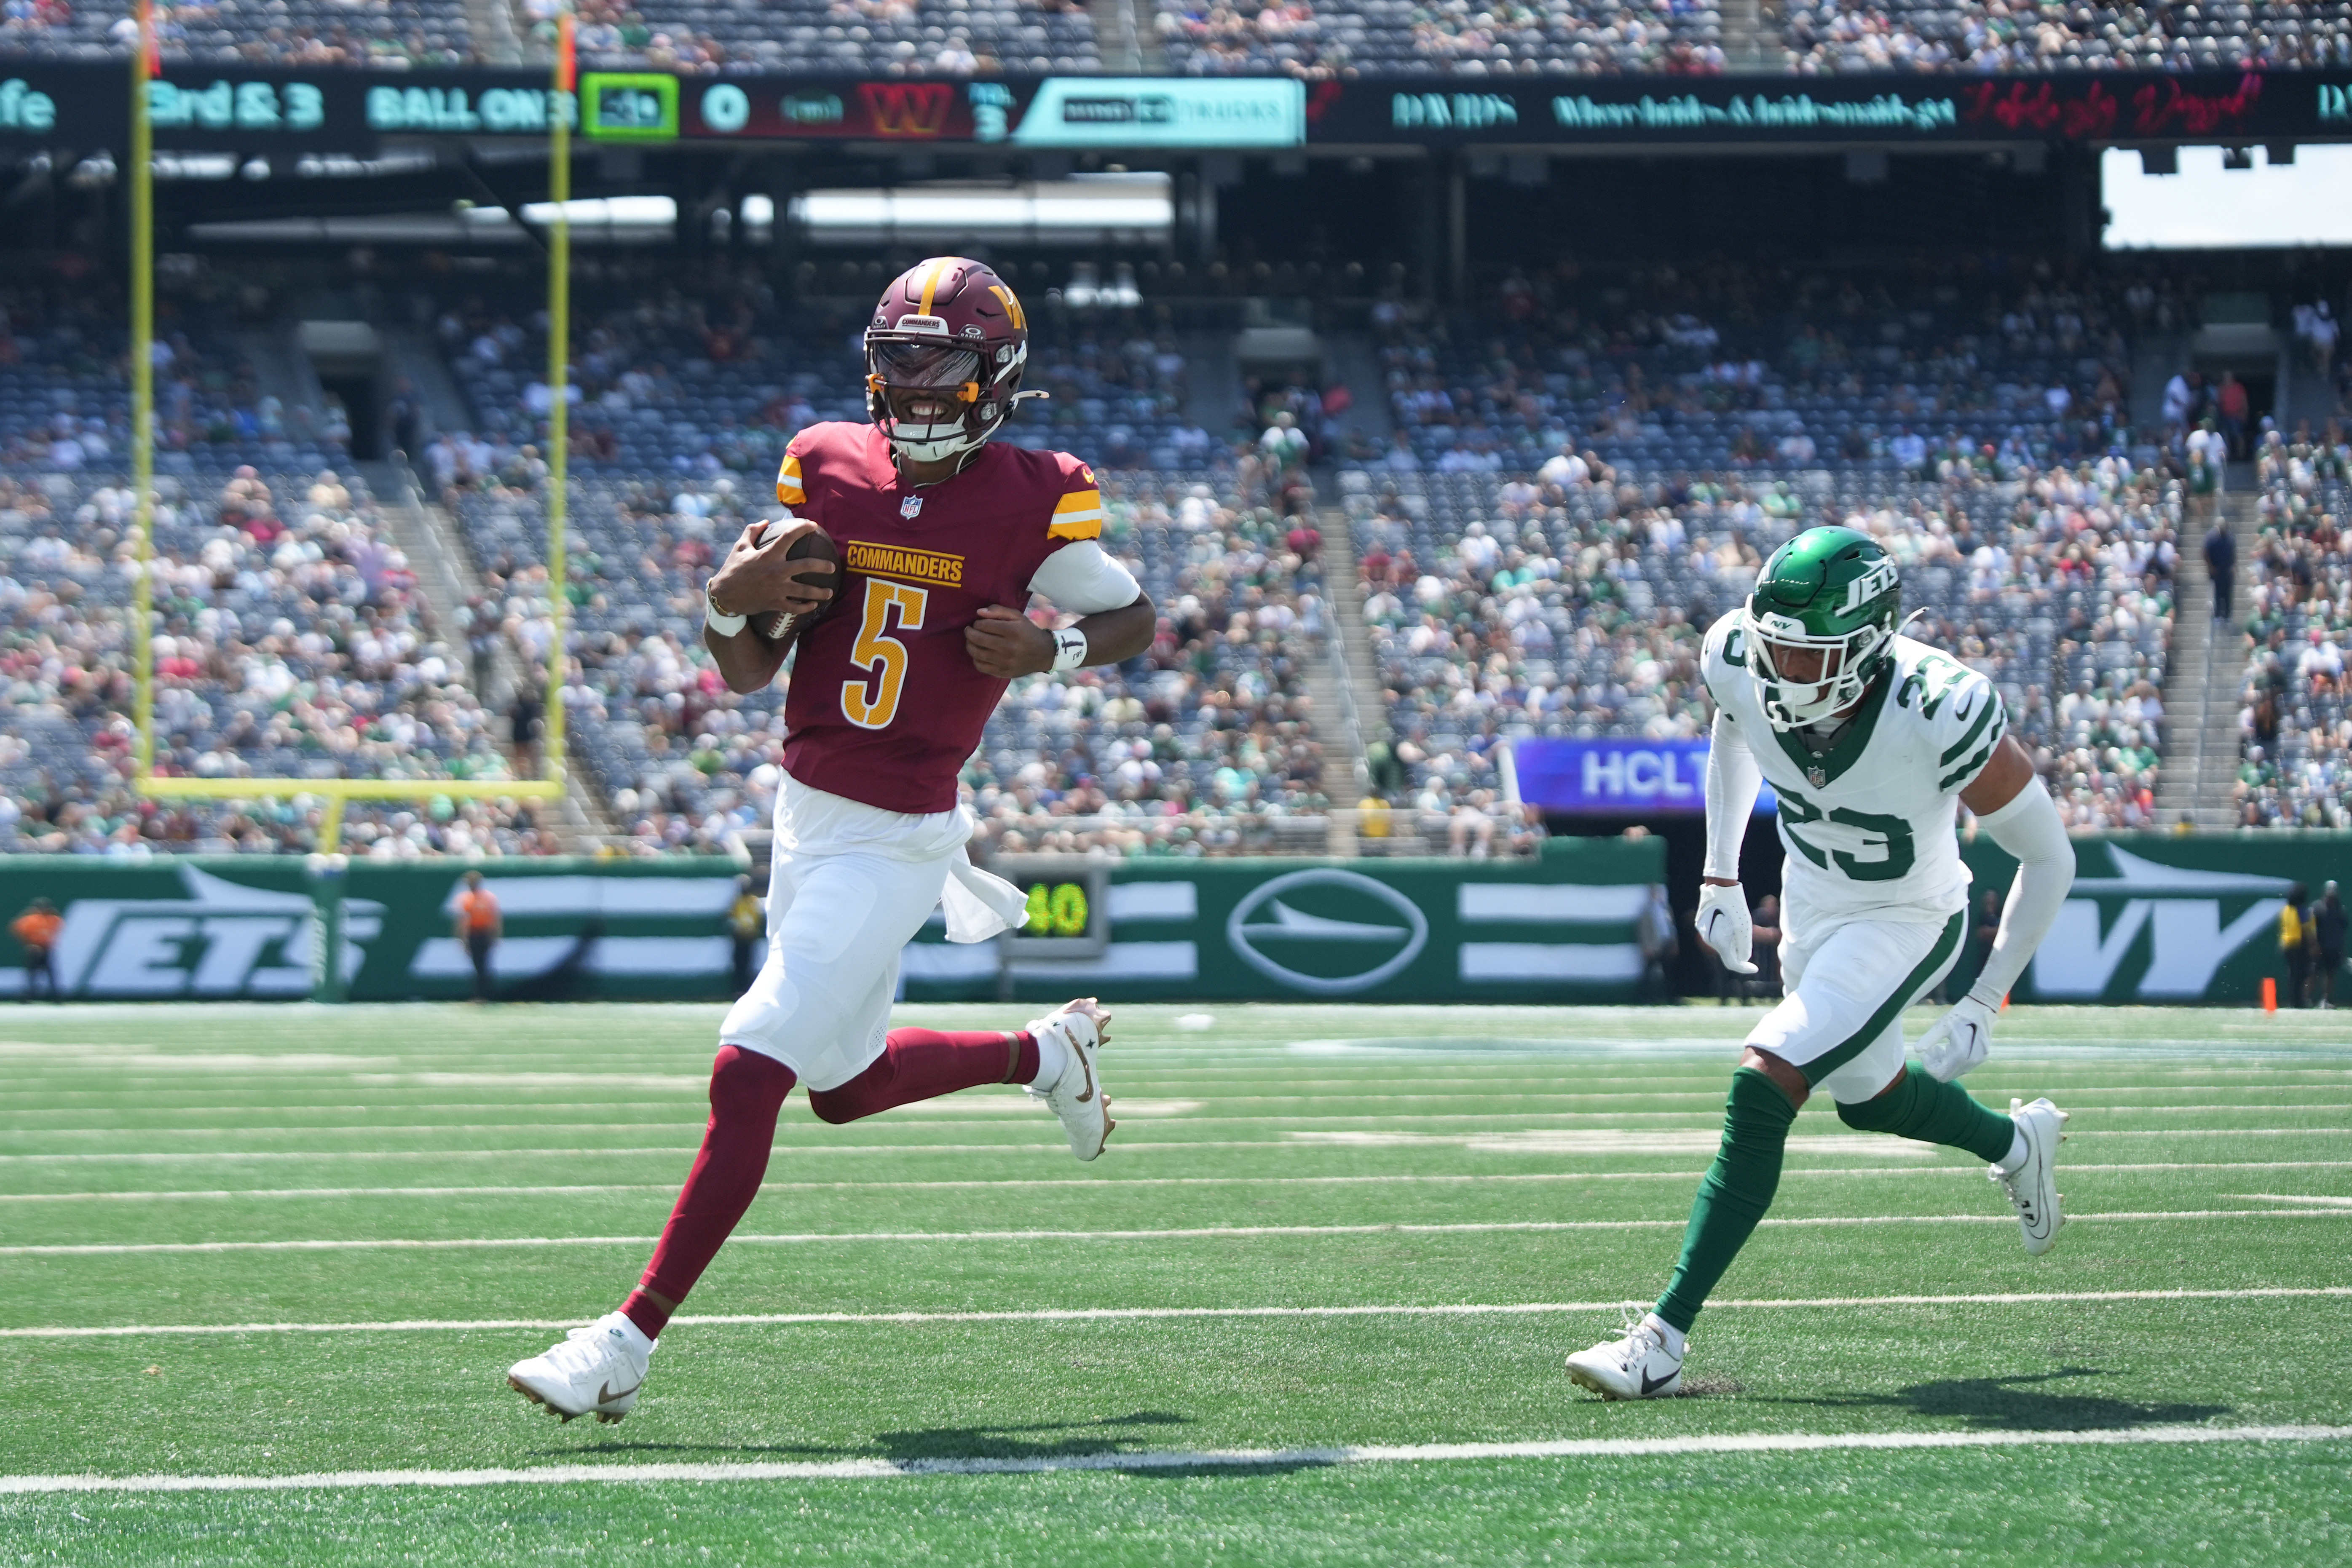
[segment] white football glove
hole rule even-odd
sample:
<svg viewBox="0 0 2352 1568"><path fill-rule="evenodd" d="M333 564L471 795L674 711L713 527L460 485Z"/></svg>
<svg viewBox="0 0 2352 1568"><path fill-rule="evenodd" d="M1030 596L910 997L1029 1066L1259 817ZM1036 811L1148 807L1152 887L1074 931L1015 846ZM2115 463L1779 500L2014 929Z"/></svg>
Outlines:
<svg viewBox="0 0 2352 1568"><path fill-rule="evenodd" d="M1927 1071L1939 1082L1951 1082L1982 1063L1987 1058L1997 1008L1970 995L1964 998L1931 1026L1918 1042L1918 1055Z"/></svg>
<svg viewBox="0 0 2352 1568"><path fill-rule="evenodd" d="M1728 971L1741 975L1755 975L1758 967L1751 961L1752 921L1741 886L1704 883L1694 923L1697 936L1715 952Z"/></svg>

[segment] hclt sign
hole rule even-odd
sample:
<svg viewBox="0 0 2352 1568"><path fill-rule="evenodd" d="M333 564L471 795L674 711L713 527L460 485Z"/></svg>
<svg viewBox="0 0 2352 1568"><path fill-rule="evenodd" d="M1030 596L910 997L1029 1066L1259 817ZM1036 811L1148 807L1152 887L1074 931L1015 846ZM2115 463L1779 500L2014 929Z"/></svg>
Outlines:
<svg viewBox="0 0 2352 1568"><path fill-rule="evenodd" d="M1705 809L1704 785L1709 745L1704 738L1656 740L1635 737L1599 737L1591 739L1532 738L1517 742L1514 751L1521 800L1541 810L1563 813L1656 815L1702 812ZM1768 787L1759 797L1758 812L1774 810L1776 804Z"/></svg>

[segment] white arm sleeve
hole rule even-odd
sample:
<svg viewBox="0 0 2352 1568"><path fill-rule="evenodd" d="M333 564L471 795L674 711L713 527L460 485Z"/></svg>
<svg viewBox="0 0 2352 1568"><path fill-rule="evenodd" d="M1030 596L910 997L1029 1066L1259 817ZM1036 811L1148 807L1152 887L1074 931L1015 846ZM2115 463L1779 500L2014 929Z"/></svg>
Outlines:
<svg viewBox="0 0 2352 1568"><path fill-rule="evenodd" d="M2063 825L2040 779L2032 779L2011 801L1977 821L2000 847L2020 862L1993 946L1969 994L1974 998L1996 1009L2016 982L2063 904L2074 881L2076 859Z"/></svg>
<svg viewBox="0 0 2352 1568"><path fill-rule="evenodd" d="M1739 877L1740 852L1761 785L1761 770L1737 724L1719 709L1713 719L1705 787L1707 844L1702 875L1737 882Z"/></svg>
<svg viewBox="0 0 2352 1568"><path fill-rule="evenodd" d="M1097 539L1073 540L1045 559L1028 585L1059 610L1081 615L1122 609L1136 602L1143 590L1126 567L1102 549Z"/></svg>

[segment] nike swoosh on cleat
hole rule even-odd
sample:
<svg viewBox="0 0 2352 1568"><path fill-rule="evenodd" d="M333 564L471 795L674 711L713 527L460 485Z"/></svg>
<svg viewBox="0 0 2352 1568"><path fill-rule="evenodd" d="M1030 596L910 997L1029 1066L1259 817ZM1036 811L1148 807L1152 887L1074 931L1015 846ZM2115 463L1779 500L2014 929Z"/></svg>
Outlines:
<svg viewBox="0 0 2352 1568"><path fill-rule="evenodd" d="M1095 1097L1096 1088L1095 1082L1092 1076L1090 1064L1081 1052L1079 1059L1086 1074L1086 1091L1076 1098L1079 1104L1090 1103Z"/></svg>
<svg viewBox="0 0 2352 1568"><path fill-rule="evenodd" d="M1641 1393L1643 1397L1648 1397L1675 1378L1680 1373L1678 1368L1662 1377L1653 1379L1645 1373L1643 1377Z"/></svg>
<svg viewBox="0 0 2352 1568"><path fill-rule="evenodd" d="M616 1392L611 1388L609 1379L601 1387L597 1401L599 1405L608 1403L613 1400L635 1393L641 1385L633 1385L629 1388Z"/></svg>

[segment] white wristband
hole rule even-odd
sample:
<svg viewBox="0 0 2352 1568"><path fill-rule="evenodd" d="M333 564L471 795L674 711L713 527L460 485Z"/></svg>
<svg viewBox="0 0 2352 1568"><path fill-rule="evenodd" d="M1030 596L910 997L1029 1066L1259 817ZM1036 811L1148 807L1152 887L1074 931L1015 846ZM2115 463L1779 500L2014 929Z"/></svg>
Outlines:
<svg viewBox="0 0 2352 1568"><path fill-rule="evenodd" d="M1087 636L1078 628L1072 626L1059 629L1054 633L1057 647L1056 656L1051 667L1054 672L1060 673L1078 668L1085 664L1089 649Z"/></svg>
<svg viewBox="0 0 2352 1568"><path fill-rule="evenodd" d="M711 601L706 588L706 624L723 636L733 636L743 631L749 617L740 614L725 614L719 612Z"/></svg>

